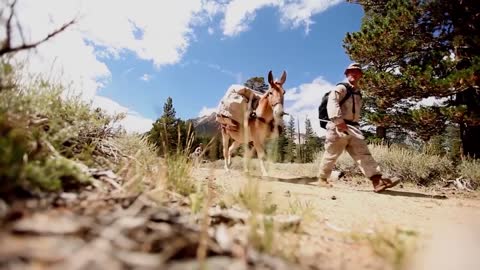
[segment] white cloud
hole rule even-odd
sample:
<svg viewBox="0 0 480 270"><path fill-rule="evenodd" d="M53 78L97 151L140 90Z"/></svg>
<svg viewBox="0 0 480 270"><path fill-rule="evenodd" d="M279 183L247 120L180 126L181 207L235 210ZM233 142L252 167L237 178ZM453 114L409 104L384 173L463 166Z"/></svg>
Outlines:
<svg viewBox="0 0 480 270"><path fill-rule="evenodd" d="M331 7L341 2L341 0L232 0L227 5L225 9L225 14L222 25L224 35L229 36L234 36L249 29L248 26L254 19L257 11L262 8L270 6L277 7L281 14L281 22L285 25L290 25L294 28L304 25L306 34L310 33L310 27L314 22L311 17L322 12Z"/></svg>
<svg viewBox="0 0 480 270"><path fill-rule="evenodd" d="M152 78L153 77L149 74L143 74L140 78L141 80L147 82L151 80Z"/></svg>
<svg viewBox="0 0 480 270"><path fill-rule="evenodd" d="M333 6L343 1L341 0L298 0L286 4L281 8L282 16L282 22L285 24L290 24L294 27L304 26L306 35L310 32L310 26L314 23L311 17L316 14L320 13Z"/></svg>
<svg viewBox="0 0 480 270"><path fill-rule="evenodd" d="M210 19L214 16L225 11L226 5L223 3L212 0L203 0L202 2L204 11L205 11L208 18Z"/></svg>
<svg viewBox="0 0 480 270"><path fill-rule="evenodd" d="M259 9L267 6L280 4L280 0L232 0L227 6L225 12L225 16L222 25L224 35L229 36L233 36L248 29L248 25L255 17L255 12Z"/></svg>
<svg viewBox="0 0 480 270"><path fill-rule="evenodd" d="M204 106L201 110L198 115L198 117L208 116L215 112L216 110L216 108L208 108Z"/></svg>
<svg viewBox="0 0 480 270"><path fill-rule="evenodd" d="M98 89L104 86L110 79L111 74L107 66L102 62L98 61L95 56L93 46L83 43L81 36L77 32L70 31L63 33L62 38L59 38L53 42L39 46L37 52L33 51L19 54L17 59L21 59L28 63L27 68L31 73L42 74L51 80L66 85L70 85L70 89L77 93L81 93L84 98L89 99L94 97Z"/></svg>
<svg viewBox="0 0 480 270"><path fill-rule="evenodd" d="M134 52L139 58L153 62L155 66L160 67L167 64L174 64L178 62L190 43L193 34L191 28L197 14L203 9L200 0L185 0L180 2L164 1L140 0L134 2L123 0L105 0L101 1L91 0L76 0L84 3L85 17L82 23L81 28L87 39L98 45L106 47L115 56L126 50Z"/></svg>
<svg viewBox="0 0 480 270"><path fill-rule="evenodd" d="M318 106L320 105L322 97L329 91L331 91L335 86L321 77L318 77L310 83L306 83L294 88L286 90L285 101L285 111L295 118L295 119L300 121L300 131L302 134L305 130L305 121L307 117L310 119L313 128L319 137L325 135L325 130L320 127L318 119ZM285 116L285 121L288 122L290 116Z"/></svg>
<svg viewBox="0 0 480 270"><path fill-rule="evenodd" d="M127 132L137 132L142 133L150 130L154 121L152 119L146 118L142 116L138 113L130 109L120 105L120 104L108 98L100 96L96 96L92 101L92 107L99 107L103 109L110 114L115 114L122 113L127 114L125 118L121 120L119 124L125 128Z"/></svg>
<svg viewBox="0 0 480 270"><path fill-rule="evenodd" d="M212 27L208 27L208 33L211 35L213 35L215 31L214 30Z"/></svg>
<svg viewBox="0 0 480 270"><path fill-rule="evenodd" d="M213 1L199 0L167 1L139 0L134 2L125 0L41 0L22 0L17 3L16 12L27 42L37 41L73 18L78 18L74 26L40 46L37 50L18 54L18 59L25 61L30 72L42 74L54 81L69 85L69 89L80 94L87 100L99 100L96 96L97 90L103 87L111 78L111 73L104 61L108 58L121 59L125 52L129 52L146 61L150 61L158 68L166 65L178 63L194 37L192 27L203 22L198 19L199 14L214 15L221 11L222 6ZM127 110L128 118L124 121L128 129L141 130L148 126L149 120L111 100L107 102L104 96L99 104L109 111L113 108ZM20 44L20 34L15 30L13 38L14 44ZM0 1L0 9L5 11L6 1ZM5 33L0 31L0 39L5 38ZM144 76L143 79L150 79L150 76ZM130 73L131 68L123 74Z"/></svg>

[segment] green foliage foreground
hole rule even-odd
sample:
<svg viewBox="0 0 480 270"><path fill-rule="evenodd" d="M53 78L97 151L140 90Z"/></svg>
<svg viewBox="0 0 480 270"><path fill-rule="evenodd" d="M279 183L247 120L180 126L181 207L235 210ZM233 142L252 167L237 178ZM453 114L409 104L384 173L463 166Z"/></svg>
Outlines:
<svg viewBox="0 0 480 270"><path fill-rule="evenodd" d="M62 97L65 88L28 77L28 83L19 83L20 77L8 63L3 63L1 68L3 82L8 81L9 88L2 85L0 93L0 197L16 194L20 191L32 194L44 191L56 191L74 188L89 181L85 165L112 166L112 159L108 156L114 151L112 147L108 147L108 140L119 134L120 130L114 128L114 123L119 120L120 116L112 117L99 110L94 110L86 103L77 98Z"/></svg>

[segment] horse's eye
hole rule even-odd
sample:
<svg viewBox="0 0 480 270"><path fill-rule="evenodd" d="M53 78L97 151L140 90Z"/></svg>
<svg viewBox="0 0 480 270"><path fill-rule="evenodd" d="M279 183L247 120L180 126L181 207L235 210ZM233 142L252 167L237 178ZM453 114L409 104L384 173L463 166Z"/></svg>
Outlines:
<svg viewBox="0 0 480 270"><path fill-rule="evenodd" d="M273 92L270 92L267 94L272 95L273 95Z"/></svg>

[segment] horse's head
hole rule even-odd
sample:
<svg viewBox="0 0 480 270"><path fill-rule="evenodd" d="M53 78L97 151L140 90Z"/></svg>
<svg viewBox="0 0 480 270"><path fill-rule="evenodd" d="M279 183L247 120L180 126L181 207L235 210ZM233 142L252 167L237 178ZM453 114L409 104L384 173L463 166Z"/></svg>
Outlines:
<svg viewBox="0 0 480 270"><path fill-rule="evenodd" d="M269 71L268 76L268 82L270 86L268 90L265 94L269 104L272 109L274 119L276 123L282 123L283 119L284 111L284 97L285 91L283 88L283 84L285 83L287 74L284 70L283 73L279 81L274 81L272 71Z"/></svg>

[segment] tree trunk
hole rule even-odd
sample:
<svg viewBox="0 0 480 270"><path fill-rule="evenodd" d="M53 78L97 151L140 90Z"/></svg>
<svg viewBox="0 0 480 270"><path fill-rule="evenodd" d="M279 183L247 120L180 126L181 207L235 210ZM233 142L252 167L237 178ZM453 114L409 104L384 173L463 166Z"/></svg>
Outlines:
<svg viewBox="0 0 480 270"><path fill-rule="evenodd" d="M477 120L480 113L480 94L473 87L467 90L457 94L456 97L457 104L467 105L467 118L471 118L470 121L465 121L464 123L460 123L460 133L462 144L462 155L468 157L473 158L480 159L480 128L479 121L472 121L472 119Z"/></svg>
<svg viewBox="0 0 480 270"><path fill-rule="evenodd" d="M386 141L386 138L387 128L382 126L377 126L376 129L376 137L382 140L382 142Z"/></svg>
<svg viewBox="0 0 480 270"><path fill-rule="evenodd" d="M480 159L480 126L469 126L465 124L461 124L460 127L462 146L462 154L467 157L473 158Z"/></svg>

